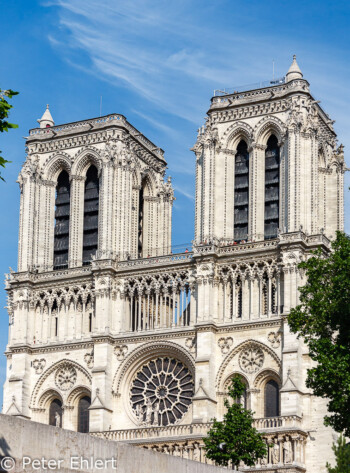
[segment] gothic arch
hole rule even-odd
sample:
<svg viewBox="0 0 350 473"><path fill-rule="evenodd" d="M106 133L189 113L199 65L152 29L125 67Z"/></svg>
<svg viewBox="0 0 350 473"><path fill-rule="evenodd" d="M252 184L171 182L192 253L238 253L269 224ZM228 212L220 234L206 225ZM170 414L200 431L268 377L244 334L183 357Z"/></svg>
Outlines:
<svg viewBox="0 0 350 473"><path fill-rule="evenodd" d="M102 159L100 154L98 150L92 147L85 147L77 153L74 157L74 162L72 166L72 174L85 177L87 171L90 166L93 165L97 168L99 176L101 174L102 168Z"/></svg>
<svg viewBox="0 0 350 473"><path fill-rule="evenodd" d="M61 395L57 390L49 388L43 392L38 401L38 407L42 409L46 409L54 399L59 399L62 403L63 405L63 399Z"/></svg>
<svg viewBox="0 0 350 473"><path fill-rule="evenodd" d="M277 382L280 388L282 387L281 378L279 374L276 370L270 368L266 369L267 368L263 368L256 376L254 380L252 385L254 389L260 389L265 385L268 380L272 379Z"/></svg>
<svg viewBox="0 0 350 473"><path fill-rule="evenodd" d="M131 352L121 364L115 373L112 384L113 394L117 396L120 395L121 388L121 384L128 385L128 382L134 374L135 370L139 368L141 364L155 357L159 356L160 352L164 356L173 356L184 362L189 369L193 377L195 372L194 367L195 362L192 356L188 352L188 351L178 344L168 341L170 342L158 342L160 343L150 342L137 348Z"/></svg>
<svg viewBox="0 0 350 473"><path fill-rule="evenodd" d="M280 146L283 141L286 132L286 128L282 121L278 118L273 116L267 116L262 119L258 122L254 128L254 135L256 143L265 146L269 138L273 134L275 134L278 140Z"/></svg>
<svg viewBox="0 0 350 473"><path fill-rule="evenodd" d="M47 159L43 166L43 178L56 183L59 173L64 170L68 172L69 177L71 177L71 158L68 154L63 152L59 152L54 154Z"/></svg>
<svg viewBox="0 0 350 473"><path fill-rule="evenodd" d="M51 374L61 367L68 365L73 367L85 376L90 384L91 386L91 376L88 371L84 368L78 363L72 360L67 359L63 359L55 363L45 371L40 377L36 383L31 395L30 405L32 408L37 407L38 400L41 389L44 383Z"/></svg>
<svg viewBox="0 0 350 473"><path fill-rule="evenodd" d="M222 362L217 374L216 379L216 389L221 391L223 387L223 376L228 365L231 361L240 351L246 347L251 346L258 347L271 356L274 360L279 368L281 367L281 359L277 356L275 352L266 345L259 341L253 339L249 339L244 341L231 351L226 356ZM241 374L240 372L237 374Z"/></svg>
<svg viewBox="0 0 350 473"><path fill-rule="evenodd" d="M91 397L91 393L92 394L90 389L83 385L78 385L80 386L75 387L69 394L66 401L66 405L69 406L74 407L77 403L81 397L87 396Z"/></svg>
<svg viewBox="0 0 350 473"><path fill-rule="evenodd" d="M237 375L238 376L243 379L243 381L249 389L251 383L249 381L247 376L243 373L236 370L234 370L224 378L223 377L222 385L223 391L221 392L225 393L229 383L232 378Z"/></svg>
<svg viewBox="0 0 350 473"><path fill-rule="evenodd" d="M238 143L242 140L246 141L249 150L249 148L253 139L253 128L245 122L237 122L228 127L228 128L223 135L221 139L222 147L229 149L236 150Z"/></svg>

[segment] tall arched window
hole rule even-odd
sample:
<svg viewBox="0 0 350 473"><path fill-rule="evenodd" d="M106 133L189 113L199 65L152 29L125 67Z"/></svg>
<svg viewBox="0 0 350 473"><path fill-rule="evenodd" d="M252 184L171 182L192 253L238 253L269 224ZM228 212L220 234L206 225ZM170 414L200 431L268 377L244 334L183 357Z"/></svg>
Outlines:
<svg viewBox="0 0 350 473"><path fill-rule="evenodd" d="M91 256L95 255L98 247L98 223L99 201L99 181L98 172L95 166L90 166L87 172L86 176L84 198L84 222L83 245L83 264L88 264L91 260Z"/></svg>
<svg viewBox="0 0 350 473"><path fill-rule="evenodd" d="M56 189L56 198L54 240L54 268L67 267L68 265L69 239L70 208L70 187L69 176L66 171L62 171L58 177Z"/></svg>
<svg viewBox="0 0 350 473"><path fill-rule="evenodd" d="M61 400L57 399L55 399L51 402L49 412L49 425L60 427L62 427L62 416L63 412L62 408L62 404Z"/></svg>
<svg viewBox="0 0 350 473"><path fill-rule="evenodd" d="M91 398L88 396L84 396L79 400L78 409L78 424L77 431L83 433L88 433L89 431L89 408L91 404Z"/></svg>
<svg viewBox="0 0 350 473"><path fill-rule="evenodd" d="M275 417L279 416L279 386L275 380L269 380L265 386L265 417Z"/></svg>
<svg viewBox="0 0 350 473"><path fill-rule="evenodd" d="M279 224L279 178L280 156L278 141L275 135L271 135L267 142L267 147L265 153L265 208L264 233L265 239L268 239L277 237Z"/></svg>
<svg viewBox="0 0 350 473"><path fill-rule="evenodd" d="M241 140L237 148L237 152L235 158L235 174L234 197L234 237L235 241L247 240L248 236L248 223L249 201L249 155L247 145L245 141Z"/></svg>
<svg viewBox="0 0 350 473"><path fill-rule="evenodd" d="M144 213L144 182L143 182L140 189L139 194L139 202L138 223L138 257L141 258L143 254L143 241Z"/></svg>

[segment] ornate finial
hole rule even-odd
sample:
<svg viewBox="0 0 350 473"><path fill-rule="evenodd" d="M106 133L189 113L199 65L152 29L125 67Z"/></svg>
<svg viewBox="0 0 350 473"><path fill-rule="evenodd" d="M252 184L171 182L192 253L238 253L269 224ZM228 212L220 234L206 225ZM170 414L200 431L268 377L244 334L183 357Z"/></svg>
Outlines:
<svg viewBox="0 0 350 473"><path fill-rule="evenodd" d="M293 58L293 60L296 60L296 55L294 53Z"/></svg>

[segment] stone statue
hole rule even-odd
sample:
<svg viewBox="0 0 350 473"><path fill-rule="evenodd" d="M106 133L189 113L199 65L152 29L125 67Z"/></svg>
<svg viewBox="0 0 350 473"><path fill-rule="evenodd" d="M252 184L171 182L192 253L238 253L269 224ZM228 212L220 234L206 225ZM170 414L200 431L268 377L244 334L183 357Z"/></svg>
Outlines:
<svg viewBox="0 0 350 473"><path fill-rule="evenodd" d="M154 405L154 416L153 425L155 426L159 426L159 408L160 410L159 402L156 402Z"/></svg>
<svg viewBox="0 0 350 473"><path fill-rule="evenodd" d="M278 440L276 437L274 440L274 443L272 447L272 463L274 464L278 464L280 459L280 449L279 445Z"/></svg>
<svg viewBox="0 0 350 473"><path fill-rule="evenodd" d="M289 439L289 436L286 436L286 439L284 443L283 444L284 458L284 462L285 464L289 464L292 463L293 459L292 445Z"/></svg>
<svg viewBox="0 0 350 473"><path fill-rule="evenodd" d="M174 447L173 454L173 456L178 457L182 456L181 455L181 452L179 448L179 445L176 444Z"/></svg>
<svg viewBox="0 0 350 473"><path fill-rule="evenodd" d="M189 452L188 447L189 446L185 445L183 447L183 452L182 457L185 459L189 459Z"/></svg>
<svg viewBox="0 0 350 473"><path fill-rule="evenodd" d="M193 460L196 461L200 461L200 449L198 443L196 443L194 444L193 453Z"/></svg>
<svg viewBox="0 0 350 473"><path fill-rule="evenodd" d="M135 414L137 419L138 425L141 425L143 420L143 410L140 403L136 405Z"/></svg>
<svg viewBox="0 0 350 473"><path fill-rule="evenodd" d="M56 412L55 415L55 426L57 427L61 427L61 418L58 412Z"/></svg>
<svg viewBox="0 0 350 473"><path fill-rule="evenodd" d="M146 417L145 421L146 425L152 425L152 415L153 411L151 399L149 398L147 398L146 405Z"/></svg>

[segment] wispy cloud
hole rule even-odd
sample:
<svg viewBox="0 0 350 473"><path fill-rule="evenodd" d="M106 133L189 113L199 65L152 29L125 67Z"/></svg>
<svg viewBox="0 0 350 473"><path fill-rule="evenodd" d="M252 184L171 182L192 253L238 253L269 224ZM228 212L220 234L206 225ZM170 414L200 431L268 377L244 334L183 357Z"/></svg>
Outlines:
<svg viewBox="0 0 350 473"><path fill-rule="evenodd" d="M260 45L256 38L249 37L243 39L241 34L233 29L220 29L214 24L201 24L194 12L199 8L202 13L217 12L210 3L199 5L198 0L178 0L174 2L166 2L162 0L134 0L126 3L114 0L106 0L102 2L95 0L55 0L46 5L58 5L60 28L49 36L51 44L68 58L71 53L81 50L89 56L91 62L86 67L90 72L120 87L125 87L162 110L197 124L203 115L202 102L196 98L210 96L213 86L232 85L233 78L246 59L238 65L235 61L227 60L237 51L242 55L243 51ZM74 64L82 66L75 56ZM64 42L66 47L60 47L60 42Z"/></svg>
<svg viewBox="0 0 350 473"><path fill-rule="evenodd" d="M194 195L188 192L182 188L175 185L176 186L173 186L175 191L183 195L187 198L193 201L195 200L195 199Z"/></svg>

